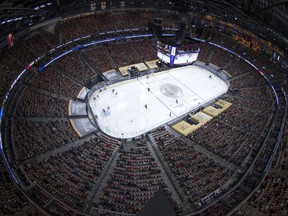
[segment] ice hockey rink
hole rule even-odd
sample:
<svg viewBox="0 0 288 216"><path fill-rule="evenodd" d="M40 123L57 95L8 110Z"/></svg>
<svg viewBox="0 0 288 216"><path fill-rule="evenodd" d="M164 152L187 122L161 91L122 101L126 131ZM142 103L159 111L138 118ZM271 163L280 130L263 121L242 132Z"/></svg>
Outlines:
<svg viewBox="0 0 288 216"><path fill-rule="evenodd" d="M105 87L94 92L89 99L90 108L100 129L105 133L113 137L122 138L130 138L138 136L155 128L161 125L176 119L191 111L195 110L220 96L228 91L228 86L224 81L207 70L197 66L187 66L153 74L139 78L129 80Z"/></svg>

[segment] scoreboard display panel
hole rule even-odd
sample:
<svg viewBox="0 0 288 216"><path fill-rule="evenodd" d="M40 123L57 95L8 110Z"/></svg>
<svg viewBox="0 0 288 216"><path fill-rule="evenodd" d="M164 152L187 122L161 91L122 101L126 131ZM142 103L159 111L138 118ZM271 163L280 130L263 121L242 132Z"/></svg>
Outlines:
<svg viewBox="0 0 288 216"><path fill-rule="evenodd" d="M193 63L197 58L200 51L200 44L198 41L190 40L186 39L188 40L186 40L180 44L174 44L169 42L169 40L158 40L157 43L157 55L158 59L164 63L169 64L172 66L175 65L185 65Z"/></svg>

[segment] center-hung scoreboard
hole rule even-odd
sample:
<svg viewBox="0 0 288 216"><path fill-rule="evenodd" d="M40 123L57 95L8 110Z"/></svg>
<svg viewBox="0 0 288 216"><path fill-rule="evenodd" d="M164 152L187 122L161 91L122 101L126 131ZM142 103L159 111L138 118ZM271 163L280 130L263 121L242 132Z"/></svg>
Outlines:
<svg viewBox="0 0 288 216"><path fill-rule="evenodd" d="M186 39L184 40L180 43L173 43L173 40L169 40L169 38L160 38L162 39L157 41L157 56L159 60L166 64L170 64L170 66L176 65L174 66L187 65L193 63L197 58L200 51L200 42L196 41L192 39Z"/></svg>

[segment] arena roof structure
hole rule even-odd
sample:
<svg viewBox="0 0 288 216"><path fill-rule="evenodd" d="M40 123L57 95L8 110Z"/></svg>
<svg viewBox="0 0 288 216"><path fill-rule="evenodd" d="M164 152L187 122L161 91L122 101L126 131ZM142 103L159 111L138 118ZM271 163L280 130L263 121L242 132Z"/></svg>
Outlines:
<svg viewBox="0 0 288 216"><path fill-rule="evenodd" d="M59 16L63 16L77 12L87 12L103 8L107 9L136 7L140 7L160 8L170 10L175 10L183 13L187 13L196 10L219 15L235 22L253 31L258 31L263 37L270 32L271 39L283 41L282 37L286 37L285 42L287 45L288 29L288 24L287 6L288 2L283 0L275 1L259 0L215 0L211 1L189 0L174 1L172 0L151 0L145 1L141 0L127 1L113 0L115 1L95 1L77 0L73 1L55 0L43 0L39 1L33 0L18 0L12 1L2 0L0 3L0 26L1 34L0 38L4 38L10 33L15 33L27 28L40 22ZM275 34L278 32L284 35Z"/></svg>

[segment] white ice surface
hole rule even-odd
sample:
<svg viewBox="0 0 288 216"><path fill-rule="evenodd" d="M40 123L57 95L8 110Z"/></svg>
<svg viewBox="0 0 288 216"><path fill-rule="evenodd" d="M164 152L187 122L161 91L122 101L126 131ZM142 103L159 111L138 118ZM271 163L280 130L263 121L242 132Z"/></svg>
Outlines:
<svg viewBox="0 0 288 216"><path fill-rule="evenodd" d="M108 86L104 89L94 92L89 102L93 113L97 118L98 125L103 132L113 137L122 138L130 138L138 136L174 119L197 108L227 92L228 88L227 84L222 80L208 71L196 66L187 66L155 74L152 74L147 77L142 77L138 79L134 79ZM167 96L161 92L161 87L165 84L171 84L179 89L182 94L177 98L178 105L175 97ZM109 105L110 110L106 110ZM147 103L147 109L144 107ZM150 87L150 92L147 91ZM114 93L111 92L114 88ZM105 114L103 111L105 108Z"/></svg>

